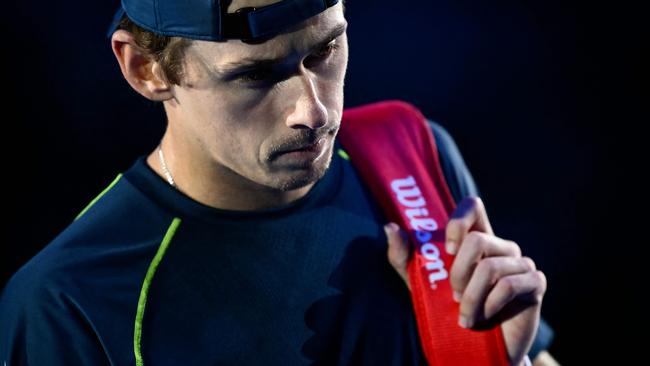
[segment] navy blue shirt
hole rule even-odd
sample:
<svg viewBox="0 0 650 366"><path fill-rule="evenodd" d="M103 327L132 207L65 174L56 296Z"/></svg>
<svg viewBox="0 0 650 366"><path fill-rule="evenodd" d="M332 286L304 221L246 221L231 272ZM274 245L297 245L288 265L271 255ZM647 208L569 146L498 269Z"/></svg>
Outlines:
<svg viewBox="0 0 650 366"><path fill-rule="evenodd" d="M409 291L387 260L387 241L381 225L387 221L361 181L353 165L338 152L341 147L337 139L330 168L305 196L285 206L259 211L231 211L206 206L177 191L146 164L146 155L141 156L59 235L14 275L3 291L0 303L0 361L12 365L135 365L140 354L146 365L272 364L291 365L427 365L420 345ZM431 122L446 180L457 203L466 195L478 195L478 190L454 142L441 125ZM552 330L543 322L530 355L550 345Z"/></svg>

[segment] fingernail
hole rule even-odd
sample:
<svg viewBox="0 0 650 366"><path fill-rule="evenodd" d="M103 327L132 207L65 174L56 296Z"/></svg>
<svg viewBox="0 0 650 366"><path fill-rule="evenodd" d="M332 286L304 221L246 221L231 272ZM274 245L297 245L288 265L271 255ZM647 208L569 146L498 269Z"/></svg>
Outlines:
<svg viewBox="0 0 650 366"><path fill-rule="evenodd" d="M470 325L467 318L465 316L461 315L460 314L459 321L459 326L461 326L463 328L469 328L470 326Z"/></svg>
<svg viewBox="0 0 650 366"><path fill-rule="evenodd" d="M457 302L459 303L461 301L461 297L462 297L461 293L457 291L454 291L453 294L453 299Z"/></svg>
<svg viewBox="0 0 650 366"><path fill-rule="evenodd" d="M449 240L447 241L446 242L445 247L448 254L453 255L455 255L455 245L453 241Z"/></svg>
<svg viewBox="0 0 650 366"><path fill-rule="evenodd" d="M384 224L384 229L386 233L387 234L391 233L397 230L397 226L395 223L391 222L385 225Z"/></svg>

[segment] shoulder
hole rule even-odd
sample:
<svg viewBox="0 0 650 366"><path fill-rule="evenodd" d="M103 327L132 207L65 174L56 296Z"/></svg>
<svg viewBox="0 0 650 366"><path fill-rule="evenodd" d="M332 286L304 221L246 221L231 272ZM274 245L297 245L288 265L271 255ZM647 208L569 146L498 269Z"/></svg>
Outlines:
<svg viewBox="0 0 650 366"><path fill-rule="evenodd" d="M17 271L10 279L0 295L0 322L3 326L0 330L0 356L9 361L14 360L19 360L21 354L26 356L31 343L36 340L40 340L39 335L49 334L43 327L55 325L63 335L70 324L68 320L71 314L70 299L66 294L68 289L71 285L71 277L61 274L60 259L49 250L44 250Z"/></svg>
<svg viewBox="0 0 650 366"><path fill-rule="evenodd" d="M1 295L1 310L3 315L56 309L55 304L61 306L66 298L88 298L108 285L108 281L142 272L155 253L156 248L164 234L164 225L168 223L168 215L155 210L128 181L120 175L89 204L86 208L10 278ZM119 275L109 271L120 267Z"/></svg>
<svg viewBox="0 0 650 366"><path fill-rule="evenodd" d="M426 118L427 123L429 126L436 140L439 150L442 150L448 154L449 154L449 150L455 150L454 152L458 151L457 145L448 130L444 126L437 122L429 118Z"/></svg>
<svg viewBox="0 0 650 366"><path fill-rule="evenodd" d="M427 118L427 122L433 134L438 152L439 161L447 183L456 202L460 202L464 197L471 196L479 196L480 192L472 174L455 140L446 128L437 122Z"/></svg>
<svg viewBox="0 0 650 366"><path fill-rule="evenodd" d="M55 365L92 364L98 365L106 363L95 326L83 303L81 294L91 298L106 289L83 287L80 281L83 277L65 270L67 266L56 263L62 258L45 253L37 256L20 269L9 281L0 295L0 359L6 360L7 364L20 364L27 363Z"/></svg>
<svg viewBox="0 0 650 366"><path fill-rule="evenodd" d="M57 258L47 255L50 253L42 254L46 251L42 251L19 269L9 280L2 291L0 298L0 317L4 324L8 317L20 316L20 314L30 313L44 305L53 305L56 301L56 294L61 292L61 287L66 287L61 282L62 278L58 275Z"/></svg>
<svg viewBox="0 0 650 366"><path fill-rule="evenodd" d="M35 364L104 364L93 360L102 360L101 345L97 344L100 325L105 332L106 315L121 308L118 315L123 317L137 300L140 283L164 233L156 224L153 211L128 182L118 180L100 194L86 209L12 276L0 294L0 356L18 364L28 354ZM112 324L113 328L124 325ZM69 342L70 337L74 338L75 342Z"/></svg>

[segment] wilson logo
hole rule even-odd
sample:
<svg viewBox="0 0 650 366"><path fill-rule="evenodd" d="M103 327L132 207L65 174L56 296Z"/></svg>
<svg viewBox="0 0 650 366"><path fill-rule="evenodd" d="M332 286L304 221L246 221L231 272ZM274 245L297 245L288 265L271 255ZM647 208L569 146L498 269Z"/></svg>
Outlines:
<svg viewBox="0 0 650 366"><path fill-rule="evenodd" d="M448 272L446 271L444 263L440 256L440 250L435 244L431 242L433 232L438 229L438 225L436 221L430 217L426 206L426 202L412 175L405 178L391 181L391 188L401 205L410 227L414 231L419 244L419 252L425 260L425 267L428 273L428 279L432 289L437 289L436 282L448 279Z"/></svg>

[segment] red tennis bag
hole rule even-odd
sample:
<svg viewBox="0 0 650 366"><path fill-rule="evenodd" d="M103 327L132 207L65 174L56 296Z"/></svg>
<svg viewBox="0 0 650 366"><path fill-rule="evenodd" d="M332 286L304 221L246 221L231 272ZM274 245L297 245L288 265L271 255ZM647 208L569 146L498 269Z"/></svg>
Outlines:
<svg viewBox="0 0 650 366"><path fill-rule="evenodd" d="M407 232L414 251L407 266L418 330L423 349L429 365L509 365L508 356L500 326L484 331L476 331L462 328L458 325L459 305L453 300L449 276L454 257L444 251L445 228L455 204L443 175L434 138L425 118L418 109L407 103L399 101L385 101L344 110L338 138L363 180L379 203L388 220L395 222Z"/></svg>

